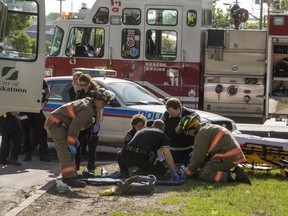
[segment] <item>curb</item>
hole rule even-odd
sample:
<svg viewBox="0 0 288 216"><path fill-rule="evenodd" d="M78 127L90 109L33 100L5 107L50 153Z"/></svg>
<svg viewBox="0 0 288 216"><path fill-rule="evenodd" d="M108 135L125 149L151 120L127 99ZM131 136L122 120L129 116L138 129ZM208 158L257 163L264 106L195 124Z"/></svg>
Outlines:
<svg viewBox="0 0 288 216"><path fill-rule="evenodd" d="M17 215L27 207L33 202L44 194L51 188L56 184L55 181L56 179L50 181L39 189L28 198L21 203L16 207L5 214L5 216L15 216Z"/></svg>

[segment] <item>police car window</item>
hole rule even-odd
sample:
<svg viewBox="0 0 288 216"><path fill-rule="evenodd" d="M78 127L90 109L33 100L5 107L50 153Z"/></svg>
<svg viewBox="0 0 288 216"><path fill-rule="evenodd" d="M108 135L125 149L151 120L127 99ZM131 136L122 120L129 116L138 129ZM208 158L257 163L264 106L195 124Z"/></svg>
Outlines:
<svg viewBox="0 0 288 216"><path fill-rule="evenodd" d="M123 10L123 17L122 15L123 24L128 25L139 25L141 21L141 13L140 9L136 9L126 8L124 9Z"/></svg>
<svg viewBox="0 0 288 216"><path fill-rule="evenodd" d="M163 105L163 103L154 95L139 85L135 83L118 82L116 83L110 83L109 85L113 90L121 99L126 105L136 105L134 104L148 105L152 104L157 105Z"/></svg>
<svg viewBox="0 0 288 216"><path fill-rule="evenodd" d="M69 89L71 86L71 81L48 81L47 84L49 85L51 92L51 94L49 98L49 101L62 102L68 102L70 101L69 94Z"/></svg>

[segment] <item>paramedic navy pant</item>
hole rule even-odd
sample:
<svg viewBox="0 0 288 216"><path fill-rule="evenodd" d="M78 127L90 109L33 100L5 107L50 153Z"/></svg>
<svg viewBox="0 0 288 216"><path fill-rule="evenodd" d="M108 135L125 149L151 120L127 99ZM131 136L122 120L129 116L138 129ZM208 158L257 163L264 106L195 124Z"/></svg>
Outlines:
<svg viewBox="0 0 288 216"><path fill-rule="evenodd" d="M120 150L118 154L117 155L117 162L118 162L121 173L122 178L126 178L129 177L129 171L128 167L135 166L141 169L144 173L144 175L147 175L152 174L156 176L161 176L165 174L167 170L167 169L164 164L165 163L160 162L154 163L153 164L149 163L149 156L147 155L142 154L125 150Z"/></svg>

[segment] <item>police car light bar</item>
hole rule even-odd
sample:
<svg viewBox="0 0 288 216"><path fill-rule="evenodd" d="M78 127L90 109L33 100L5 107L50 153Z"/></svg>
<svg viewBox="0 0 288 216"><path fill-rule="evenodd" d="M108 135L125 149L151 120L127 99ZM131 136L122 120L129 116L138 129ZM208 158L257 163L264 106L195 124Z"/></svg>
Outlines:
<svg viewBox="0 0 288 216"><path fill-rule="evenodd" d="M89 74L92 77L104 77L106 76L111 77L115 77L117 76L117 72L114 70L101 69L93 68L73 68L72 71L72 73L74 73L78 71L79 71L85 74Z"/></svg>

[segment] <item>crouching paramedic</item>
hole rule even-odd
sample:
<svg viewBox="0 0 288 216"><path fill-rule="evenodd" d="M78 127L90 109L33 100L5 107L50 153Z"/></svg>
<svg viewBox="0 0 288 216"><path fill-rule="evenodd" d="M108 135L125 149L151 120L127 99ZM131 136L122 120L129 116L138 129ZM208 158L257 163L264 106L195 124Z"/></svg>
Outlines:
<svg viewBox="0 0 288 216"><path fill-rule="evenodd" d="M106 103L107 103L114 99L115 97L114 93L108 90L103 89L91 90L92 98L86 98L79 100L66 104L55 110L49 115L45 123L45 127L50 133L55 144L56 149L58 158L60 163L63 182L73 187L85 187L87 183L77 180L76 175L76 171L74 165L74 156L76 153L76 149L80 144L77 138L80 131L90 127L93 118L99 110L103 109Z"/></svg>
<svg viewBox="0 0 288 216"><path fill-rule="evenodd" d="M164 122L159 119L154 121L153 125L149 128L145 128L136 132L135 136L133 138L128 144L128 145L121 150L120 151L117 156L117 159L121 173L121 177L125 178L129 177L129 172L128 167L135 166L142 170L143 174L147 175L152 174L157 176L161 176L165 174L167 170L164 161L160 161L160 156L162 160L163 158L162 152L164 155L168 166L172 172L171 180L179 180L179 176L176 172L174 163L173 158L170 152L169 144L169 140L167 136L164 132ZM159 160L156 160L158 156Z"/></svg>
<svg viewBox="0 0 288 216"><path fill-rule="evenodd" d="M228 130L222 126L209 124L204 123L200 124L200 119L198 115L194 114L195 115L183 117L175 130L179 133L183 133L189 136L194 136L194 154L185 170L185 174L188 176L193 176L205 181L214 182L240 182L248 184L252 184L244 172L238 165L238 164L246 161L245 156L240 147L239 144Z"/></svg>

